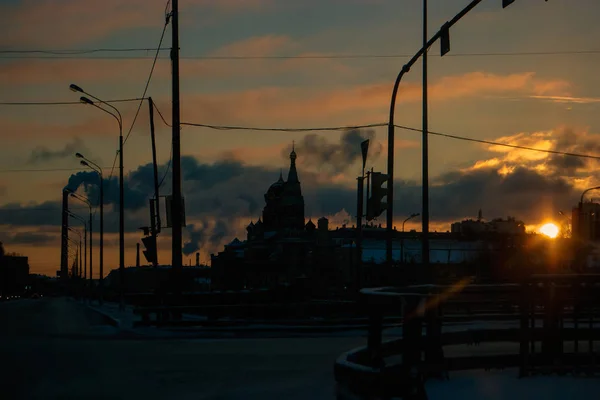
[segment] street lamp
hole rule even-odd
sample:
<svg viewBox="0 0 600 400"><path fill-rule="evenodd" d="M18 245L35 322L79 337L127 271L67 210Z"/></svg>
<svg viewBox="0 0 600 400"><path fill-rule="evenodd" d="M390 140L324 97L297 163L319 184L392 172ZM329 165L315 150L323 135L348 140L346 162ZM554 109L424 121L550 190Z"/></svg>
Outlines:
<svg viewBox="0 0 600 400"><path fill-rule="evenodd" d="M402 233L404 233L405 223L411 219L416 217L420 215L420 213L413 213L403 221L402 226ZM402 265L404 262L404 244L403 246L404 239L404 235L402 235L401 238L401 251L400 258Z"/></svg>
<svg viewBox="0 0 600 400"><path fill-rule="evenodd" d="M103 219L104 221L103 214L104 197L103 186L103 173L102 169L99 165L88 159L80 153L76 153L75 156L81 159L80 164L89 168L96 172L99 176L100 181L99 185L100 193L100 257L99 261L100 265L99 270L100 273L99 278L99 301L102 305L103 293L103 277L104 279L103 270Z"/></svg>
<svg viewBox="0 0 600 400"><path fill-rule="evenodd" d="M79 264L78 277L82 277L82 246L83 236L80 231L73 228L69 226L67 229L72 232L78 235L79 237Z"/></svg>
<svg viewBox="0 0 600 400"><path fill-rule="evenodd" d="M419 214L421 213L413 213L403 221L402 228L402 232L406 231L405 230L405 223L411 219L416 217L421 215Z"/></svg>
<svg viewBox="0 0 600 400"><path fill-rule="evenodd" d="M92 206L91 202L86 198L76 193L69 189L66 190L70 193L70 196L88 205L89 209L89 224L90 236L89 240L90 254L90 264L89 268L90 276L90 291L92 290L93 284L93 225L92 220L93 222Z"/></svg>
<svg viewBox="0 0 600 400"><path fill-rule="evenodd" d="M397 92L403 76L407 73L420 57L425 55L427 50L439 39L441 39L441 56L445 55L450 49L449 29L483 0L472 0L468 5L449 21L443 24L441 28L434 34L432 38L426 41L426 24L424 24L424 45L402 68L395 81L391 97L388 128L388 163L387 167L388 183L388 194L386 252L387 263L392 266L393 211L393 201L394 195L393 191L394 181L393 177L394 159L394 137L395 133L394 116ZM422 256L424 266L429 263L429 193L428 160L428 147L426 81L426 68L424 68L424 80L423 129L422 136L423 146L422 169L423 173L422 184ZM503 9L515 0L502 0ZM426 0L424 0L424 23L427 11Z"/></svg>
<svg viewBox="0 0 600 400"><path fill-rule="evenodd" d="M80 265L79 266L79 270L81 267L81 236L79 242L69 237L67 237L68 241L69 241L75 245L75 250L74 252L77 258L76 261L78 260ZM77 265L78 264L74 263L75 265L73 269L72 276L74 278L76 277L77 273L76 274L77 269ZM77 231L69 227L68 226L68 230L78 233Z"/></svg>
<svg viewBox="0 0 600 400"><path fill-rule="evenodd" d="M81 217L69 211L66 212L69 216L78 220L82 223L84 230L84 262L83 275L84 281L87 277L87 222Z"/></svg>
<svg viewBox="0 0 600 400"><path fill-rule="evenodd" d="M120 277L120 309L123 309L124 305L123 293L124 289L124 273L125 263L124 256L125 252L124 245L124 184L123 149L123 121L122 116L117 108L93 95L85 91L80 87L71 83L70 88L72 91L82 93L97 101L95 102L84 96L80 97L80 101L85 104L91 105L114 117L117 121L119 126L119 209L119 257L120 261L119 265ZM110 108L116 112L116 114L98 105L96 102L100 103Z"/></svg>
<svg viewBox="0 0 600 400"><path fill-rule="evenodd" d="M580 197L580 201L578 207L578 218L579 220L577 225L578 225L577 229L579 238L583 238L583 215L584 217L583 203L585 194L591 191L600 189L600 186L596 186L587 189L583 191Z"/></svg>

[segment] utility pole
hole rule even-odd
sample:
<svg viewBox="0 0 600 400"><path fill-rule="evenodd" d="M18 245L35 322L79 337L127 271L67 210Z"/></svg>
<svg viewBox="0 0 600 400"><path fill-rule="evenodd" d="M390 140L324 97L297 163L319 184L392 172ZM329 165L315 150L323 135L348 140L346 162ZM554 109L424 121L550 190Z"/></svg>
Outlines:
<svg viewBox="0 0 600 400"><path fill-rule="evenodd" d="M427 33L427 0L423 0L423 49L425 49L423 52L423 106L422 155L422 244L422 266L426 269L425 273L430 279L429 252L429 200L428 165L428 88L427 46L428 42Z"/></svg>
<svg viewBox="0 0 600 400"><path fill-rule="evenodd" d="M362 255L362 237L363 233L362 224L363 207L364 195L364 168L361 176L357 178L358 185L357 190L357 228L356 235L357 255L356 274L356 278L357 290L360 291L361 287L361 277Z"/></svg>
<svg viewBox="0 0 600 400"><path fill-rule="evenodd" d="M173 151L172 158L172 193L173 197L172 206L172 266L174 274L175 291L179 292L182 266L182 205L181 178L180 141L180 113L179 72L179 29L178 0L172 0L172 47L171 51L172 69L172 147Z"/></svg>
<svg viewBox="0 0 600 400"><path fill-rule="evenodd" d="M62 195L62 217L61 240L61 280L64 281L68 278L68 250L67 246L68 230L68 201L69 193L67 190L63 190Z"/></svg>
<svg viewBox="0 0 600 400"><path fill-rule="evenodd" d="M154 104L152 99L150 96L148 99L151 132L152 154L153 162L154 184L155 191L154 202L150 201L151 221L152 235L156 238L161 228L160 217L159 192L158 171L155 136L154 115ZM156 252L155 261L152 265L156 267L158 264L158 257Z"/></svg>
<svg viewBox="0 0 600 400"><path fill-rule="evenodd" d="M140 266L140 246L139 242L137 243L136 244L136 267L139 268Z"/></svg>

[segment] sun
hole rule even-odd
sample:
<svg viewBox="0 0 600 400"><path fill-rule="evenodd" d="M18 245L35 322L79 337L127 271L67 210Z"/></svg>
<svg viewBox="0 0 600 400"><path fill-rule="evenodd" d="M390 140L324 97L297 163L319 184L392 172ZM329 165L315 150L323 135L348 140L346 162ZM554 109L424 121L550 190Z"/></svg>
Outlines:
<svg viewBox="0 0 600 400"><path fill-rule="evenodd" d="M558 236L560 229L555 224L551 223L547 223L540 227L539 232L545 235L550 238L555 238Z"/></svg>

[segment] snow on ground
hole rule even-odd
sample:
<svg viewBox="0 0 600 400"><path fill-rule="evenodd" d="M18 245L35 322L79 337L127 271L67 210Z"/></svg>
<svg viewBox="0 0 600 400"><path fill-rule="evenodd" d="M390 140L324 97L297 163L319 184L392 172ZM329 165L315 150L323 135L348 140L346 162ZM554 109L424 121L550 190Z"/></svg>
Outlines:
<svg viewBox="0 0 600 400"><path fill-rule="evenodd" d="M425 383L429 400L467 400L474 399L499 400L503 399L516 400L531 400L535 399L546 400L592 400L600 397L600 379L592 378L565 376L545 376L518 378L518 369L509 369L502 371L485 371L481 370L454 372L450 374L450 380L432 380Z"/></svg>

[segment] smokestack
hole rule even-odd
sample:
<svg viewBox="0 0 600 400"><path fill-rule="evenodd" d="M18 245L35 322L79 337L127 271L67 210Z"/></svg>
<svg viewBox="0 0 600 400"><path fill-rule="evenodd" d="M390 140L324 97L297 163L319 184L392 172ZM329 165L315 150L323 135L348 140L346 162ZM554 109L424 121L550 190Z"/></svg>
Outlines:
<svg viewBox="0 0 600 400"><path fill-rule="evenodd" d="M69 192L63 189L62 208L62 218L61 241L61 279L64 280L68 279L68 250L67 246L68 230L68 204Z"/></svg>
<svg viewBox="0 0 600 400"><path fill-rule="evenodd" d="M136 267L140 267L140 242L136 243Z"/></svg>
<svg viewBox="0 0 600 400"><path fill-rule="evenodd" d="M198 251L196 254L196 266L199 267L200 265L200 255Z"/></svg>

